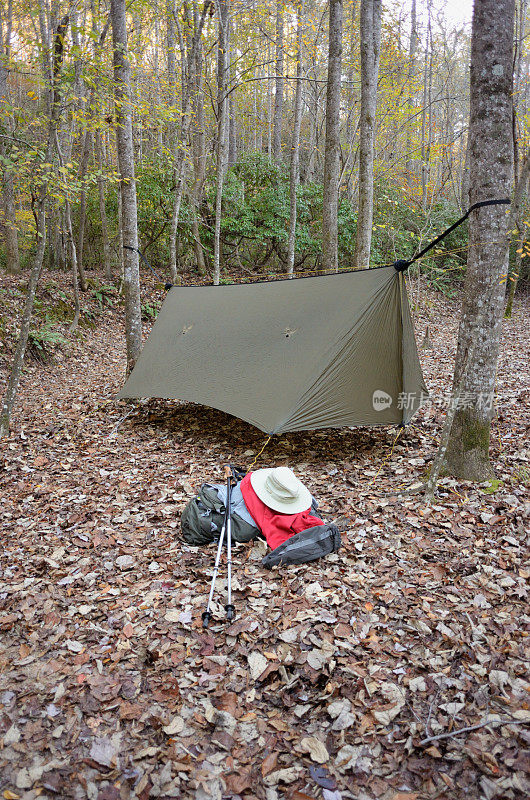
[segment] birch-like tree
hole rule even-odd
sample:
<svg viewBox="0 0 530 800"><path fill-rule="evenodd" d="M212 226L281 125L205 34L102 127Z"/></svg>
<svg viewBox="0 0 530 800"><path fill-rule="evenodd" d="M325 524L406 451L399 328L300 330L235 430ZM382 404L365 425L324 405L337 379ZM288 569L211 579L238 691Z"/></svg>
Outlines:
<svg viewBox="0 0 530 800"><path fill-rule="evenodd" d="M338 271L338 198L340 175L340 104L341 82L343 10L342 0L330 0L329 9L329 36L326 111L326 125L324 167L323 196L322 264L324 271Z"/></svg>
<svg viewBox="0 0 530 800"><path fill-rule="evenodd" d="M177 281L177 259L178 229L181 205L185 187L185 176L188 139L193 116L190 112L190 105L198 100L192 96L196 89L196 74L200 61L201 39L208 11L212 4L212 0L205 0L193 31L186 38L178 19L175 0L168 0L167 10L168 18L168 33L167 37L168 55L168 74L170 85L170 95L172 103L176 108L176 69L173 49L175 45L175 28L178 32L181 66L181 106L180 129L177 136L177 127L173 122L170 127L170 146L174 153L174 181L175 185L169 237L170 273L172 283ZM204 259L200 240L194 243L198 261L199 271L204 272ZM193 219L194 237L199 237L199 228L194 208ZM193 188L198 190L197 179Z"/></svg>
<svg viewBox="0 0 530 800"><path fill-rule="evenodd" d="M127 38L126 5L124 0L111 0L110 8L113 44L114 84L116 116L116 141L119 172L121 203L121 221L123 241L125 320L126 334L127 372L131 371L140 353L142 341L138 244L137 209L131 102L131 74L128 51Z"/></svg>
<svg viewBox="0 0 530 800"><path fill-rule="evenodd" d="M413 125L412 118L414 106L414 101L416 65L416 54L418 42L417 21L417 7L416 0L412 0L411 11L411 24L408 57L408 64L407 79L409 95L407 99L407 110L408 116L406 145L405 156L406 160L405 167L406 179L411 188L414 184L414 158L412 138L413 130Z"/></svg>
<svg viewBox="0 0 530 800"><path fill-rule="evenodd" d="M296 233L297 207L297 197L296 192L299 181L299 155L300 133L302 114L302 45L303 23L304 4L303 0L298 0L297 5L296 67L296 79L293 127L291 149L289 184L290 198L290 208L288 242L287 259L287 272L291 277L294 272Z"/></svg>
<svg viewBox="0 0 530 800"><path fill-rule="evenodd" d="M368 266L370 258L373 216L375 120L377 101L377 86L379 67L381 32L381 0L361 0L360 21L361 63L361 102L359 164L359 193L355 262L357 269Z"/></svg>
<svg viewBox="0 0 530 800"><path fill-rule="evenodd" d="M229 9L228 0L217 0L218 22L218 62L217 66L218 116L217 149L216 157L217 165L214 235L214 250L213 281L214 285L218 285L220 281L220 250L221 246L220 237L222 206L222 196L225 170L227 161L228 147L228 104L227 89L229 42Z"/></svg>
<svg viewBox="0 0 530 800"><path fill-rule="evenodd" d="M272 137L272 153L275 161L279 161L281 157L281 141L283 118L284 84L284 25L283 0L276 0L275 63L276 71L275 82L274 111Z"/></svg>
<svg viewBox="0 0 530 800"><path fill-rule="evenodd" d="M9 163L10 138L14 131L14 125L13 116L9 108L11 99L8 84L13 15L13 0L9 0L4 19L4 3L0 9L0 121L7 135L0 139L0 157L4 163L2 179L3 233L7 270L12 273L18 273L20 268L18 237L15 209L14 168Z"/></svg>

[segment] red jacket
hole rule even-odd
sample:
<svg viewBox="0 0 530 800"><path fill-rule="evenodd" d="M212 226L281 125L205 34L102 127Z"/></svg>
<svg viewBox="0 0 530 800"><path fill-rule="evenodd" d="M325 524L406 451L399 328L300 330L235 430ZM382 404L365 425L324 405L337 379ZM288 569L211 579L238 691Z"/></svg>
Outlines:
<svg viewBox="0 0 530 800"><path fill-rule="evenodd" d="M259 498L252 487L250 477L251 473L248 473L241 482L240 487L246 507L259 528L264 535L269 546L274 549L295 534L312 527L325 524L321 519L312 515L310 508L297 514L286 514L275 511L264 504Z"/></svg>

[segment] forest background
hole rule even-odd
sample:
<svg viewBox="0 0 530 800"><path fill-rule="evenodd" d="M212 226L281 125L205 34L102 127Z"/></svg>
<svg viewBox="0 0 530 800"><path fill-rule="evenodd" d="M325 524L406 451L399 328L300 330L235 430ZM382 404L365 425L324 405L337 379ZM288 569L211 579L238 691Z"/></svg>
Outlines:
<svg viewBox="0 0 530 800"><path fill-rule="evenodd" d="M202 4L135 0L127 14L134 164L140 249L166 280L220 280L294 270L298 274L323 267L323 198L329 34L327 3L232 2L219 5L225 16L220 26L217 7L208 0ZM107 285L122 275L124 258L116 140L118 122L108 5L94 0L69 5L10 1L2 3L0 147L3 212L0 263L14 274L31 263L37 247L37 197L44 180L48 187L46 266L63 271L75 261L74 303L76 319L80 312L77 281L85 291L93 270L103 265ZM362 149L359 2L354 0L343 7L339 145L338 264L344 269L405 259L468 208L469 30L445 15L441 3L384 3L374 121L374 194L371 247L358 254L359 159ZM515 179L528 144L529 78L530 52L525 38L526 0L518 0L515 49L514 138ZM423 262L422 269L437 288L453 293L465 271L467 230L463 225ZM528 225L525 221L514 238L511 265L524 275ZM47 153L51 86L53 81L58 103L56 141ZM292 164L295 148L298 162L294 179L297 206L294 252L290 257ZM54 33L62 19L59 53ZM218 191L222 197L222 214L216 215ZM220 31L224 31L226 46L219 48ZM216 219L220 241L216 255ZM50 311L48 332L55 321Z"/></svg>

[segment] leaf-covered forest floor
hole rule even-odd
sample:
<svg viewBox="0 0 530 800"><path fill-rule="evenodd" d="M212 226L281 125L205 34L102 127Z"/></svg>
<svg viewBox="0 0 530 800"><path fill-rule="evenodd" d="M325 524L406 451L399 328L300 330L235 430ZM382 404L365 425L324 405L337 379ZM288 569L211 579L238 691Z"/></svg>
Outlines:
<svg viewBox="0 0 530 800"><path fill-rule="evenodd" d="M498 415L493 425L492 456L499 481L482 487L444 478L435 504L426 509L419 495L398 494L422 478L435 451L443 414L439 400L449 390L458 323L458 305L424 289L417 331L419 343L429 323L433 348L420 350L427 381L436 402L421 411L393 446L395 429L328 430L285 435L270 442L256 466L290 465L310 487L327 519L339 519L344 535L340 553L312 564L266 571L260 567L264 543L236 547L234 556L236 620L228 626L220 604L210 631L201 625L216 549L197 550L181 544L178 523L183 506L205 479L221 478L224 462L248 465L264 442L263 434L245 423L205 407L158 401L129 406L112 402L125 374L121 309L84 297L97 319L94 329L82 328L46 365L28 357L10 438L1 442L0 665L0 790L4 798L64 797L106 800L135 797L362 800L433 800L437 798L523 798L530 790L527 561L530 520L530 304L528 296L518 298L513 319L505 322L498 375ZM2 277L3 297L13 315L15 280ZM11 359L8 334L0 358L3 380ZM222 579L217 599L225 603Z"/></svg>

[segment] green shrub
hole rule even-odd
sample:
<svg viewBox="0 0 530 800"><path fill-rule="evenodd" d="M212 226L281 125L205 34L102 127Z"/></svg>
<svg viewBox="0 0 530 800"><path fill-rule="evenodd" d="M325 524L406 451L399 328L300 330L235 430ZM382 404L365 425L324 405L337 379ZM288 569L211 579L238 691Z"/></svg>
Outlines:
<svg viewBox="0 0 530 800"><path fill-rule="evenodd" d="M158 315L159 309L158 305L147 302L147 303L141 305L141 316L144 321L154 321Z"/></svg>
<svg viewBox="0 0 530 800"><path fill-rule="evenodd" d="M68 341L54 326L52 320L47 319L45 323L39 328L35 330L30 330L28 337L28 350L32 356L38 360L45 362L51 357L54 348L59 346L66 345Z"/></svg>
<svg viewBox="0 0 530 800"><path fill-rule="evenodd" d="M92 289L91 293L98 303L100 310L102 310L106 307L110 308L114 306L116 298L116 288L113 286L104 284Z"/></svg>

